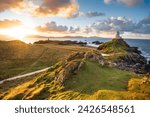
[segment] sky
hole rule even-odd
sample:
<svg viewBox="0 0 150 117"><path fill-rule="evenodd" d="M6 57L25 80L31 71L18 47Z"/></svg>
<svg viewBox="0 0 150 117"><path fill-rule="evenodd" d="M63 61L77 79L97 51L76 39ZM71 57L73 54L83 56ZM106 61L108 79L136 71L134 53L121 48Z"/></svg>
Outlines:
<svg viewBox="0 0 150 117"><path fill-rule="evenodd" d="M29 37L37 37L41 36L52 37L75 36L94 37L113 38L116 32L116 31L120 31L123 38L150 39L150 0L0 0L0 38L4 38L8 39L9 37L14 38L20 39L24 39L28 36Z"/></svg>

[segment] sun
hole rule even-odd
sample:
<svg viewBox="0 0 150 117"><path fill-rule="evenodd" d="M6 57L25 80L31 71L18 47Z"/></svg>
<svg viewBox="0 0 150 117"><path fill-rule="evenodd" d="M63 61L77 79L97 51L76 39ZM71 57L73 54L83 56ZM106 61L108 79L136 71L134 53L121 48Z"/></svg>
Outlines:
<svg viewBox="0 0 150 117"><path fill-rule="evenodd" d="M21 26L20 26L12 28L7 29L3 31L3 34L5 34L11 37L22 40L23 39L28 35L35 34L35 30L30 28L23 25Z"/></svg>

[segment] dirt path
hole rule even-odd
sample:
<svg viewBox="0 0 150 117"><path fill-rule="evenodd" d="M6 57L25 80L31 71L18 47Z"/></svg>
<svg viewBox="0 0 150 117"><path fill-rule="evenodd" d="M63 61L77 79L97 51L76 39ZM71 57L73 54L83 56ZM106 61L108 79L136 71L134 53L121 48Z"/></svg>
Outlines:
<svg viewBox="0 0 150 117"><path fill-rule="evenodd" d="M48 70L50 67L48 67L41 70L38 70L34 72L31 72L26 74L13 77L0 81L0 84L4 83L5 81L9 81L22 78L34 75Z"/></svg>
<svg viewBox="0 0 150 117"><path fill-rule="evenodd" d="M5 79L5 80L0 81L0 84L4 83L6 81L11 81L17 79L19 79L30 76L43 72L49 69L51 67L46 67L48 68L45 68L41 70L39 70L32 72L26 74L13 77ZM101 52L102 56L106 57L107 56L111 56L111 54L104 54L102 53Z"/></svg>

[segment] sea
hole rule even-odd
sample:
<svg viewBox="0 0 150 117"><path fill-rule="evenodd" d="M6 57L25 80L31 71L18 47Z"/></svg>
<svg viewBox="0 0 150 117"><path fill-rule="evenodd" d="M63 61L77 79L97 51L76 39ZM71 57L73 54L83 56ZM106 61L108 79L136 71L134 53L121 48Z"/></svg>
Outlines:
<svg viewBox="0 0 150 117"><path fill-rule="evenodd" d="M124 39L130 46L134 47L138 47L140 51L141 51L143 56L146 58L147 58L148 61L150 61L150 39ZM79 41L83 42L87 42L87 45L90 46L98 47L99 45L92 44L92 42L96 41L105 42L112 40L107 38L103 39L105 38L50 38L50 40L65 40L63 41L67 40L76 41L81 42ZM44 38L39 40L47 40L47 37L46 39ZM36 40L38 39L33 39Z"/></svg>

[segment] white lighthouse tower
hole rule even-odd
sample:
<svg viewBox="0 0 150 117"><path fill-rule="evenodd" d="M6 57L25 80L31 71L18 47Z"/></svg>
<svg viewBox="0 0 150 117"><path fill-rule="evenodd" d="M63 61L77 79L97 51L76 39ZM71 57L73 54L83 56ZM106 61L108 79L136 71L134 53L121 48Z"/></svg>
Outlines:
<svg viewBox="0 0 150 117"><path fill-rule="evenodd" d="M118 30L116 33L116 39L122 39L121 35L120 37L120 32Z"/></svg>

